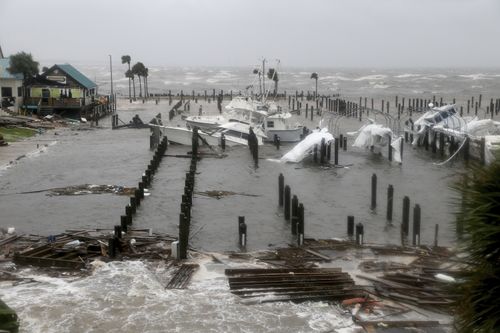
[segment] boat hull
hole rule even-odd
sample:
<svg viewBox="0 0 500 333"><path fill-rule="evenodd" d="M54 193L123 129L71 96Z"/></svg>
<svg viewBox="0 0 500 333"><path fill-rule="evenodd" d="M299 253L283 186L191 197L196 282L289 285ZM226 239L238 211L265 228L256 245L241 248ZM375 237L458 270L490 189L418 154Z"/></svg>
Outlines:
<svg viewBox="0 0 500 333"><path fill-rule="evenodd" d="M274 141L274 136L276 135L280 138L280 142L297 142L301 140L301 137L303 133L303 131L302 127L298 127L300 128L291 129L277 130L269 130L266 132L267 138L265 141Z"/></svg>

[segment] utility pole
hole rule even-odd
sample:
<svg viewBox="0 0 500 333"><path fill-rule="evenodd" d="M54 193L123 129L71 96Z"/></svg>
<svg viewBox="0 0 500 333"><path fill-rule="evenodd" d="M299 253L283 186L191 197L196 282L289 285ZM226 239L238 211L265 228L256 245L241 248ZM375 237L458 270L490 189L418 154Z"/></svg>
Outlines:
<svg viewBox="0 0 500 333"><path fill-rule="evenodd" d="M110 62L110 66L111 82L111 96L113 96L113 100L114 100L113 89L113 81L112 64L112 57L113 56L109 55Z"/></svg>

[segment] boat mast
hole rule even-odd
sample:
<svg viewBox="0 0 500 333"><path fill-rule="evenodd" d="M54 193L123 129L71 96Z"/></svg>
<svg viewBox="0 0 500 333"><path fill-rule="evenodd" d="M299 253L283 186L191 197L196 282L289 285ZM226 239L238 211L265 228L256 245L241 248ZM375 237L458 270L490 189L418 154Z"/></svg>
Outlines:
<svg viewBox="0 0 500 333"><path fill-rule="evenodd" d="M261 101L264 102L264 95L266 91L265 86L265 75L266 77L265 70L265 57L262 62L262 79L263 87L263 91L261 95Z"/></svg>

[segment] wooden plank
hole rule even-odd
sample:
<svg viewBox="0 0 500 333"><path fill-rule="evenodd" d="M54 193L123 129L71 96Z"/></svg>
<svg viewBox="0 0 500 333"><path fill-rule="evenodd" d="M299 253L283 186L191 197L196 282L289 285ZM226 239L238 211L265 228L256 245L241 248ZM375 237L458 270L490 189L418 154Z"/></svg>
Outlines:
<svg viewBox="0 0 500 333"><path fill-rule="evenodd" d="M249 274L263 274L286 273L307 273L326 272L330 272L332 273L337 272L341 272L341 268L305 268L301 269L287 268L251 268L249 269L226 269L225 272L226 275Z"/></svg>
<svg viewBox="0 0 500 333"><path fill-rule="evenodd" d="M305 249L305 251L311 254L313 254L313 255L325 260L330 261L331 261L331 258L318 252L317 252L309 249Z"/></svg>

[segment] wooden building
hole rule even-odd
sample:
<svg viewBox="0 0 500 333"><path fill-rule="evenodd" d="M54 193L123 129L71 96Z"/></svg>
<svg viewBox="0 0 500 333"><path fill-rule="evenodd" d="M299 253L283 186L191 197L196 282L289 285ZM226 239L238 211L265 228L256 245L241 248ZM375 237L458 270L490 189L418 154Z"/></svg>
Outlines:
<svg viewBox="0 0 500 333"><path fill-rule="evenodd" d="M30 80L27 84L29 88L25 103L28 109L35 111L40 115L65 112L66 114L75 113L79 113L87 107L93 104L97 99L97 85L70 64L56 64L40 75Z"/></svg>
<svg viewBox="0 0 500 333"><path fill-rule="evenodd" d="M6 69L10 67L10 58L0 58L0 106L13 108L13 111L18 112L19 107L22 103L22 92L23 76L20 74L12 74ZM0 51L0 56L4 56L1 53L1 48Z"/></svg>

